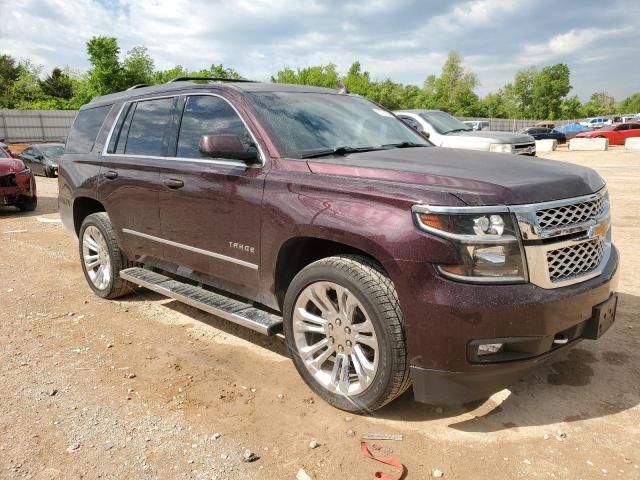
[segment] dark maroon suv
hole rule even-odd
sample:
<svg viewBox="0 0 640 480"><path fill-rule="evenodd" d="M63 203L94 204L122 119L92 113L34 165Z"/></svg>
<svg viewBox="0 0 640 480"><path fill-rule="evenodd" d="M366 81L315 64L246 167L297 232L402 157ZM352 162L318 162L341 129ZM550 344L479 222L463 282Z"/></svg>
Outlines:
<svg viewBox="0 0 640 480"><path fill-rule="evenodd" d="M268 335L282 334L298 372L316 393L341 410L370 411L385 405L412 385L416 400L431 403L459 402L485 397L513 382L526 371L584 339L597 339L615 320L618 253L611 241L609 199L603 179L590 169L536 158L437 148L387 110L363 98L321 88L249 82L211 82L200 85L183 79L161 86L140 88L95 99L79 111L59 165L60 206L63 223L79 237L80 260L89 285L100 298L117 298L139 285Z"/></svg>

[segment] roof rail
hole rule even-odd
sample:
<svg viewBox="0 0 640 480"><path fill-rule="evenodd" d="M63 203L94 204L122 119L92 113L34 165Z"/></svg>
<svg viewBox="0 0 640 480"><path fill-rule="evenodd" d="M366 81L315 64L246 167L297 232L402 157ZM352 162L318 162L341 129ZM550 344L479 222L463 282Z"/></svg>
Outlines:
<svg viewBox="0 0 640 480"><path fill-rule="evenodd" d="M178 77L168 81L167 83L171 83L180 81L201 80L205 80L213 82L245 82L256 83L252 80L242 79L236 79L217 77L200 77L184 76L182 77Z"/></svg>
<svg viewBox="0 0 640 480"><path fill-rule="evenodd" d="M126 91L128 91L140 88L151 86L150 84L137 84L128 88Z"/></svg>

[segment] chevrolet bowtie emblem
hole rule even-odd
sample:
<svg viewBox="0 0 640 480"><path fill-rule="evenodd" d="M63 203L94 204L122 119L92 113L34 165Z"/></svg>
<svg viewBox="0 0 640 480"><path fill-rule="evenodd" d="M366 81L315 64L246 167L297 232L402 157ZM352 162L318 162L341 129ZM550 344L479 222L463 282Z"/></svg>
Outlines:
<svg viewBox="0 0 640 480"><path fill-rule="evenodd" d="M605 222L590 227L588 231L588 236L591 238L599 237L603 237L606 235L608 228L608 221L603 221Z"/></svg>

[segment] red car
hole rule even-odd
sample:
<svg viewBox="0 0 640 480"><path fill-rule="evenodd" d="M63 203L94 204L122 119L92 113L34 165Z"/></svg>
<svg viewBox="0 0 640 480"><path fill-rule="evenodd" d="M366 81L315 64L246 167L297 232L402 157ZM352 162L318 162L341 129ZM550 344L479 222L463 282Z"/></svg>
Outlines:
<svg viewBox="0 0 640 480"><path fill-rule="evenodd" d="M607 138L610 145L624 145L627 138L634 137L640 137L640 123L629 122L613 125L606 125L599 130L579 133L576 137L581 138Z"/></svg>
<svg viewBox="0 0 640 480"><path fill-rule="evenodd" d="M36 186L35 178L32 173L21 160L12 156L6 147L0 145L0 206L16 206L22 211L31 211L35 210L37 205Z"/></svg>

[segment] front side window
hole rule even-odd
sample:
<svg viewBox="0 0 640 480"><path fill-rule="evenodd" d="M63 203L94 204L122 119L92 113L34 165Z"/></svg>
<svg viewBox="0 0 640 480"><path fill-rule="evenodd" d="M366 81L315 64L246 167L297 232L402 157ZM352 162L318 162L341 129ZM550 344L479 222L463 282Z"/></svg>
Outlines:
<svg viewBox="0 0 640 480"><path fill-rule="evenodd" d="M204 95L188 96L184 109L179 133L176 156L186 158L201 158L206 156L201 154L199 147L201 138L206 135L235 135L247 150L256 147L247 129L239 116L227 101L219 97Z"/></svg>
<svg viewBox="0 0 640 480"><path fill-rule="evenodd" d="M79 112L74 122L66 142L65 153L74 154L90 153L93 148L100 129L104 121L112 106L104 106L86 109Z"/></svg>
<svg viewBox="0 0 640 480"><path fill-rule="evenodd" d="M423 146L431 146L427 141L410 127L390 113L368 100L358 97L335 93L295 92L257 92L246 95L272 133L274 138L285 155L291 158L303 158L323 152L344 148L363 149L378 149L400 144Z"/></svg>
<svg viewBox="0 0 640 480"><path fill-rule="evenodd" d="M175 100L175 98L163 98L154 100L140 101L135 105L135 110L132 117L124 149L124 153L130 155L159 156L166 156L168 143L167 138L167 131L172 122Z"/></svg>

